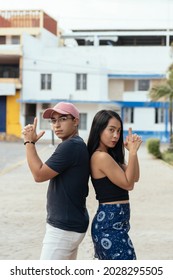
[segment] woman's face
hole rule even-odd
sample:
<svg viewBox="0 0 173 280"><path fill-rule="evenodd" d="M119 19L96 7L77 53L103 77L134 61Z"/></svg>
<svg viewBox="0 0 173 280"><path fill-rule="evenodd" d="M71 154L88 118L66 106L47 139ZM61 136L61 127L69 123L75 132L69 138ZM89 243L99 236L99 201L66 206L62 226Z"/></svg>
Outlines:
<svg viewBox="0 0 173 280"><path fill-rule="evenodd" d="M121 125L120 121L115 118L116 117L112 117L109 121L107 126L103 131L101 134L100 139L100 147L105 148L107 150L109 148L114 148L119 140L121 131Z"/></svg>

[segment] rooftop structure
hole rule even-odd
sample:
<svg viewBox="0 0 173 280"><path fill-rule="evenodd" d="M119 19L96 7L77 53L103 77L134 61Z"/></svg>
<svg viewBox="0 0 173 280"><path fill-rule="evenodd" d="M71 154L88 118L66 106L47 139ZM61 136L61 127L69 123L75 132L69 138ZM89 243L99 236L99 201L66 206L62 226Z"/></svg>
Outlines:
<svg viewBox="0 0 173 280"><path fill-rule="evenodd" d="M5 10L0 10L0 27L3 28L39 28L41 27L47 29L47 30L55 35L57 35L57 21L55 20L44 12L45 11L39 10L9 10L11 11Z"/></svg>

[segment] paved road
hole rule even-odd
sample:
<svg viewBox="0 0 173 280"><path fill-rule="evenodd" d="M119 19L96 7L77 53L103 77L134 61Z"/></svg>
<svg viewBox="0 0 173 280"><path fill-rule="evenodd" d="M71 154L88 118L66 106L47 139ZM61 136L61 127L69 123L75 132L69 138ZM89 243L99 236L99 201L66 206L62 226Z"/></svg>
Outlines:
<svg viewBox="0 0 173 280"><path fill-rule="evenodd" d="M9 168L13 168L17 165L20 165L25 159L25 146L23 145L23 141L20 141L16 142L0 142L0 172L4 171ZM45 147L49 147L49 144L42 143L38 143L40 144L37 144L38 150L41 150L45 148Z"/></svg>
<svg viewBox="0 0 173 280"><path fill-rule="evenodd" d="M45 228L46 209L45 208L46 200L47 182L39 184L35 183L28 168L25 157L25 148L22 142L13 143L9 142L0 142L0 211L1 215L0 226L1 230L0 241L0 259L17 259L38 259L40 254L40 250ZM135 247L138 258L148 260L152 259L173 260L173 205L172 201L173 195L173 168L160 160L156 160L147 152L144 144L139 153L139 158L141 170L141 177L134 190L130 192L131 208L131 229L130 233ZM79 259L93 259L93 248L89 229L86 236L79 250ZM39 154L43 162L54 151L54 147L50 146L47 143L37 144ZM95 197L92 186L90 184L90 192L87 203L91 219L91 221L97 207L97 203Z"/></svg>

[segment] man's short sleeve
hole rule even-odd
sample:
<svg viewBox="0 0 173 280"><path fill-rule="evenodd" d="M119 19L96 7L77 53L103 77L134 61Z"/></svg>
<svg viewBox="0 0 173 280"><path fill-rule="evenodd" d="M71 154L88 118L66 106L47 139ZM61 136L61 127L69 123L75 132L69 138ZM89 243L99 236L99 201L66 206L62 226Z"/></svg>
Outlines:
<svg viewBox="0 0 173 280"><path fill-rule="evenodd" d="M57 147L55 151L52 155L45 163L49 167L60 174L61 173L68 168L74 164L75 160L75 156L74 145L73 141L64 141Z"/></svg>

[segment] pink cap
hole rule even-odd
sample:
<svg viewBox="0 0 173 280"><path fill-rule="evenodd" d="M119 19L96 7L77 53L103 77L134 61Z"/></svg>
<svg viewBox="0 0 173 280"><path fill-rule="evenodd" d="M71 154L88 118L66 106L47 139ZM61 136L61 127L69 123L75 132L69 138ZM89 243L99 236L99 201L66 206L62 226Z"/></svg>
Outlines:
<svg viewBox="0 0 173 280"><path fill-rule="evenodd" d="M55 112L59 113L63 115L67 115L69 114L78 119L79 119L79 112L77 108L71 103L63 102L59 102L61 103L57 103L53 108L49 108L44 111L43 114L43 118L47 119L51 118L52 114Z"/></svg>

